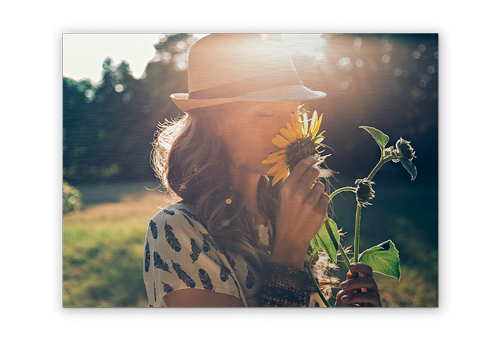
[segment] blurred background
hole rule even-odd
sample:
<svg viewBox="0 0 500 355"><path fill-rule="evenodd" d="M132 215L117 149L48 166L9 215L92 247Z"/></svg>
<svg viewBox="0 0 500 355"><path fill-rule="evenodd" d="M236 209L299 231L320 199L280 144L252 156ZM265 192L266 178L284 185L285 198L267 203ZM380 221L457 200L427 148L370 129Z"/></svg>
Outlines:
<svg viewBox="0 0 500 355"><path fill-rule="evenodd" d="M389 307L437 307L438 300L438 34L343 34L299 35L285 34L284 38L300 77L307 87L328 93L325 99L305 104L306 109L324 113L322 129L326 130L324 143L333 149L326 163L336 174L328 181L332 189L352 185L356 179L367 176L379 159L380 150L369 134L357 127L363 125L375 127L390 137L389 146L401 137L410 141L416 152L417 179L413 181L400 164L386 163L375 177L376 200L362 211L361 251L389 239L393 240L400 253L402 277L400 281L377 276L383 304ZM98 79L74 77L63 71L63 302L65 307L148 307L142 276L142 258L144 237L150 218L162 207L171 203L155 178L150 163L151 144L158 124L179 115L180 111L169 98L171 93L187 92L187 49L201 34L157 35L157 41L150 45L151 55L142 72L132 68L127 60L116 60L110 55L103 56ZM345 233L343 245L353 245L355 202L352 193L335 197L332 217ZM75 64L75 59L64 52L63 69ZM64 35L63 46L69 45L78 35ZM135 47L135 43L129 38L122 45ZM97 39L101 35L88 35L88 40ZM341 268L339 278L344 279L345 270Z"/></svg>

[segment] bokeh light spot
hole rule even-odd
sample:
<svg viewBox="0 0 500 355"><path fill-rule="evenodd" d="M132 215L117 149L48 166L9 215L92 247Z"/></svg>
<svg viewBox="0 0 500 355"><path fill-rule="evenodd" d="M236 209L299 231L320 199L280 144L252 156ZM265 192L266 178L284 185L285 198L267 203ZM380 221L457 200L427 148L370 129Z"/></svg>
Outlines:
<svg viewBox="0 0 500 355"><path fill-rule="evenodd" d="M402 69L398 68L397 67L394 71L394 75L397 76L401 76L403 73Z"/></svg>
<svg viewBox="0 0 500 355"><path fill-rule="evenodd" d="M346 71L350 70L352 66L351 61L349 57L343 57L338 60L338 65L343 71L347 72Z"/></svg>
<svg viewBox="0 0 500 355"><path fill-rule="evenodd" d="M420 52L417 50L416 50L412 53L412 57L415 59L419 59L421 56L421 52Z"/></svg>
<svg viewBox="0 0 500 355"><path fill-rule="evenodd" d="M388 64L390 60L390 56L389 55L385 55L382 57L382 61L387 64L387 62Z"/></svg>
<svg viewBox="0 0 500 355"><path fill-rule="evenodd" d="M344 90L348 88L349 84L348 81L342 81L341 86L343 90L344 88Z"/></svg>
<svg viewBox="0 0 500 355"><path fill-rule="evenodd" d="M426 46L424 44L420 44L418 47L418 51L420 52L424 52L426 50Z"/></svg>
<svg viewBox="0 0 500 355"><path fill-rule="evenodd" d="M361 68L362 66L363 68L364 63L362 59L357 59L356 61L356 65Z"/></svg>
<svg viewBox="0 0 500 355"><path fill-rule="evenodd" d="M354 41L354 43L353 47L355 50L359 50L361 47L362 43L362 39L360 37L356 37Z"/></svg>

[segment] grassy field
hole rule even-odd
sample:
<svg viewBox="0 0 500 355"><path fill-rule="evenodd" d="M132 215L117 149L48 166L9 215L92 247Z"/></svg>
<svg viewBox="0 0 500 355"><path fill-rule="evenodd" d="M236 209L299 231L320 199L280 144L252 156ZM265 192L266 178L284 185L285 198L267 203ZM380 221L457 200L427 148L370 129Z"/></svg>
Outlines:
<svg viewBox="0 0 500 355"><path fill-rule="evenodd" d="M63 217L63 303L65 307L144 307L148 306L142 275L142 261L144 237L150 219L162 206L166 206L165 195L156 190L149 191L145 188L155 188L153 184L139 184L100 185L79 187L82 194L84 203L87 207L78 212L71 213Z"/></svg>
<svg viewBox="0 0 500 355"><path fill-rule="evenodd" d="M82 193L84 208L80 211L67 214L63 219L63 306L68 307L147 307L148 303L142 277L142 263L144 236L150 219L160 208L170 204L166 199L165 195L157 190L147 190L156 188L155 183L134 183L106 185L76 186ZM398 199L397 194L384 193L381 203L377 203L377 213L363 211L362 230L372 230L374 235L384 234L380 240L370 240L369 233L362 234L365 246L361 245L361 250L389 239L394 241L400 252L402 263L402 281L376 275L384 307L436 307L438 302L437 233L437 217L432 209L424 213L420 206L434 195L422 193L417 188L414 192L414 204L405 210L395 205L391 199ZM340 212L352 210L352 196L346 196L339 204L336 214L340 221L352 221L351 215ZM390 220L391 228L387 228L387 233L380 233L381 228L386 228L384 221ZM341 268L339 277L343 279L345 270ZM375 217L384 212L384 220ZM336 222L348 230L352 227ZM412 215L412 209L419 212ZM348 231L346 238L353 234Z"/></svg>

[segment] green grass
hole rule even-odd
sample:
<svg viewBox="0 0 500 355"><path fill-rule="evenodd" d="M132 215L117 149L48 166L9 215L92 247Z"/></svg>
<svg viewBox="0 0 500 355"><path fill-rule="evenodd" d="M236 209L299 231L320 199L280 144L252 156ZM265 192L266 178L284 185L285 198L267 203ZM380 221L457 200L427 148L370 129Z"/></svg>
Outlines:
<svg viewBox="0 0 500 355"><path fill-rule="evenodd" d="M145 190L146 184L116 184L90 186L79 188L85 206L81 211L69 213L63 217L63 307L149 307L142 276L142 264L144 237L150 219L160 208L170 204L162 192ZM391 192L378 185L377 195L374 206L362 209L361 251L389 239L393 240L400 253L402 274L401 281L376 274L383 305L387 307L436 307L438 303L437 203L431 202L435 195L418 189L396 189L410 195L411 204L399 203L400 194ZM348 232L342 239L344 245L352 245L355 204L352 197L346 194L344 199L340 198L335 205L336 223ZM341 263L339 275L341 281L345 279L345 271Z"/></svg>
<svg viewBox="0 0 500 355"><path fill-rule="evenodd" d="M118 202L110 203L95 204L78 212L67 214L63 219L63 306L68 307L147 307L148 303L142 277L142 262L144 237L150 219L158 210L157 206L161 207L167 205L164 195L157 191L148 191L136 187L134 191ZM124 189L131 188L124 185Z"/></svg>

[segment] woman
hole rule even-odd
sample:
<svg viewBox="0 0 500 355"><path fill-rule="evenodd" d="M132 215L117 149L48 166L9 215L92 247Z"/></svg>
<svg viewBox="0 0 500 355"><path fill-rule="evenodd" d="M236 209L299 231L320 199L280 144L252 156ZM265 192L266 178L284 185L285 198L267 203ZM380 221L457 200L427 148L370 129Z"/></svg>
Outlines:
<svg viewBox="0 0 500 355"><path fill-rule="evenodd" d="M152 218L146 235L143 272L150 306L210 307L249 306L293 306L318 305L318 300L308 292L308 275L303 269L309 243L325 219L329 199L321 182L316 181L320 173L317 159L311 155L299 162L284 182L272 186L266 173L270 167L262 163L270 154L279 150L271 141L288 122L293 125L293 115L301 101L321 99L327 94L307 89L300 80L279 35L231 34L214 34L201 39L190 47L188 62L188 94L174 94L170 97L186 115L176 123L163 126L158 132L154 146L153 162L157 176L181 201L160 211ZM337 295L336 306L380 306L380 299L371 268L361 263L351 265L351 270L361 273L361 277L353 279L348 272L348 281L341 284L342 289ZM360 287L366 292L356 293Z"/></svg>

